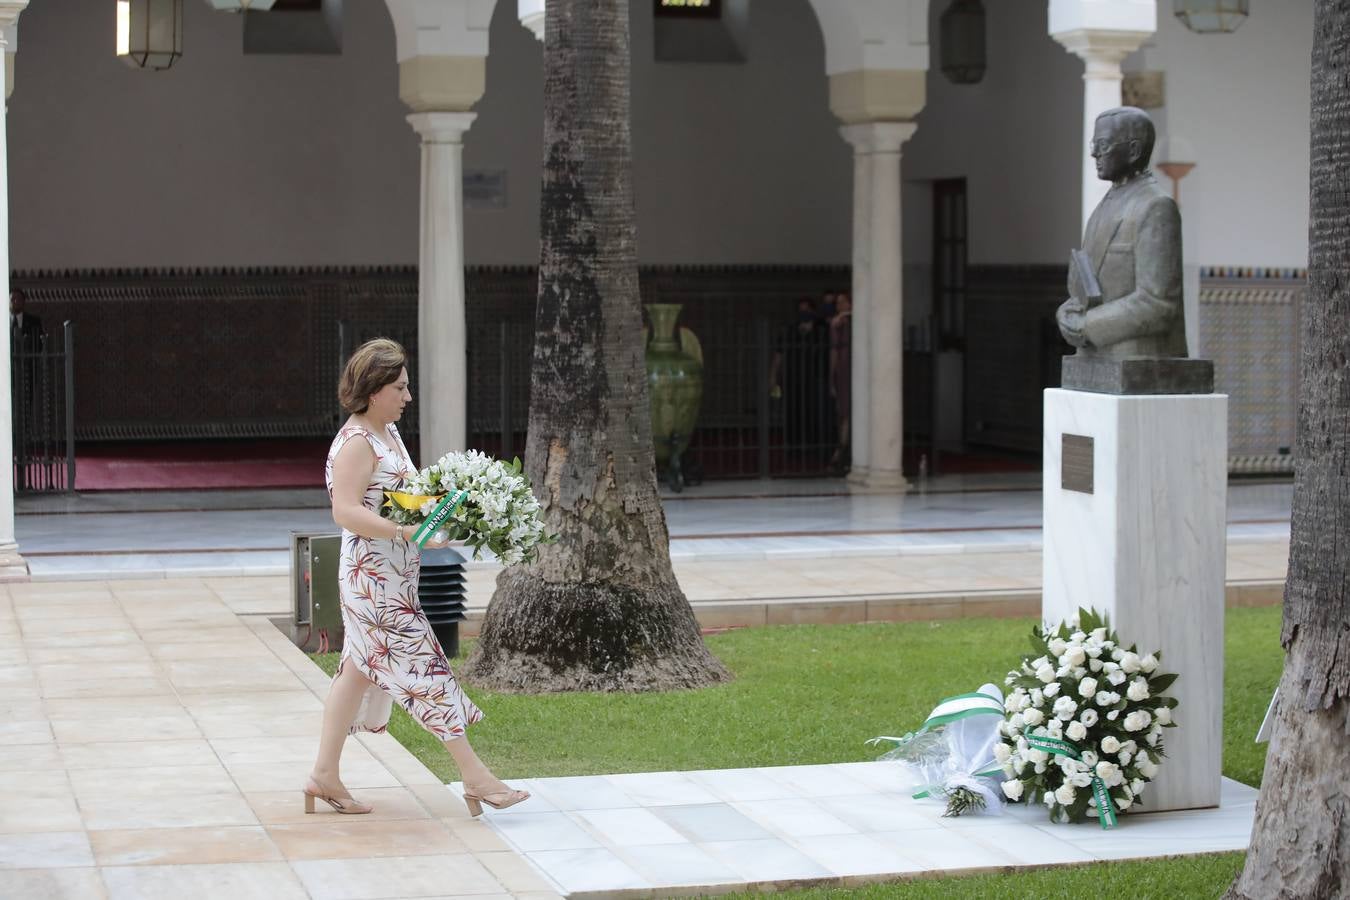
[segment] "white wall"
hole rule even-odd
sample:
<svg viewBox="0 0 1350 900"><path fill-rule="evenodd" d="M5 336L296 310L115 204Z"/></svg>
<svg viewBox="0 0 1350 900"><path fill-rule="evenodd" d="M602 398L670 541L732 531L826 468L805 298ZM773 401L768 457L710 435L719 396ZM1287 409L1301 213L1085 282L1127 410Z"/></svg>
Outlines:
<svg viewBox="0 0 1350 900"><path fill-rule="evenodd" d="M9 124L14 267L268 265L415 263L417 253L418 145L398 97L392 23L381 0L348 0L342 56L242 56L240 18L212 12L202 0L185 0L185 56L166 72L134 71L113 57L113 4L100 0L45 0L24 13ZM654 64L650 7L634 3L634 148L641 260L650 263L849 262L851 158L828 109L821 34L808 0L775 0L754 7L749 63L742 65ZM507 170L508 207L466 212L466 257L473 264L537 263L542 114L541 47L515 20L515 3L502 0L493 18L486 92L466 141L465 166Z"/></svg>
<svg viewBox="0 0 1350 900"><path fill-rule="evenodd" d="M1047 36L1045 0L1017 0L986 3L988 68L983 81L975 85L954 85L941 74L937 19L948 3L933 0L930 12L930 34L933 50L928 82L928 97L915 134L904 148L904 174L907 179L967 178L970 264L1016 264L1065 262L1070 249L1079 244L1079 146L1081 140L1082 64ZM928 219L906 219L907 233L917 236L929 226Z"/></svg>
<svg viewBox="0 0 1350 900"><path fill-rule="evenodd" d="M1310 61L1313 37L1312 0L1269 0L1253 4L1250 17L1234 34L1197 36L1170 15L1170 4L1160 3L1158 30L1153 40L1128 63L1129 67L1166 70L1166 107L1153 113L1162 128L1161 156L1187 157L1198 166L1180 182L1181 209L1186 222L1187 258L1198 265L1306 267L1309 196Z"/></svg>
<svg viewBox="0 0 1350 900"><path fill-rule="evenodd" d="M416 262L418 144L399 103L391 21L382 1L348 1L343 52L334 56L242 56L242 19L213 11L201 0L185 1L184 56L169 71L133 71L114 57L114 4L103 0L41 0L21 15L15 91L8 106L12 264L16 267L157 266Z"/></svg>
<svg viewBox="0 0 1350 900"><path fill-rule="evenodd" d="M393 30L383 0L347 0L344 52L339 56L242 56L240 18L212 12L202 0L185 0L185 57L168 72L132 71L112 56L114 5L106 0L41 0L23 13L9 118L13 266L17 268L416 263L419 147L398 95ZM828 109L822 36L809 0L753 0L748 64L655 64L649 4L634 0L633 43L634 147L640 258L644 263L849 263L851 156ZM1158 38L1126 66L1167 69L1167 108L1155 112L1164 132L1189 138L1199 166L1182 184L1191 263L1302 267L1306 259L1308 88L1312 0L1255 3L1252 18L1233 36L1195 36L1177 24L1161 1ZM1047 36L1045 0L988 2L989 70L980 86L953 86L940 74L936 24L946 0L931 0L929 97L915 136L905 145L904 176L911 185L947 176L968 178L971 263L1062 263L1077 242L1082 63ZM485 95L465 147L466 167L507 170L507 208L466 211L466 257L471 264L536 263L542 106L541 47L515 20L516 3L501 0L493 18ZM926 265L931 211L916 185L905 205L906 263Z"/></svg>

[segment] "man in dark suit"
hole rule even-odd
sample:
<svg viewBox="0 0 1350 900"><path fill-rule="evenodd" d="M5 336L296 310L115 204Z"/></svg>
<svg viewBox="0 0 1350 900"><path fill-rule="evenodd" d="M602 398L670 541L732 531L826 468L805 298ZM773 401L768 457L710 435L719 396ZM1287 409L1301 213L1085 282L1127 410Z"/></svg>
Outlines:
<svg viewBox="0 0 1350 900"><path fill-rule="evenodd" d="M10 303L10 324L12 341L16 342L21 340L26 347L35 348L40 341L43 333L40 318L33 314L26 311L26 294L20 289L11 290Z"/></svg>
<svg viewBox="0 0 1350 900"><path fill-rule="evenodd" d="M1181 223L1177 204L1156 182L1148 167L1155 140L1155 129L1147 113L1132 107L1119 107L1097 117L1091 149L1099 177L1113 184L1090 217L1084 233L1082 253L1070 267L1069 299L1058 308L1057 317L1063 336L1082 355L1119 359L1130 357L1187 357L1183 310Z"/></svg>

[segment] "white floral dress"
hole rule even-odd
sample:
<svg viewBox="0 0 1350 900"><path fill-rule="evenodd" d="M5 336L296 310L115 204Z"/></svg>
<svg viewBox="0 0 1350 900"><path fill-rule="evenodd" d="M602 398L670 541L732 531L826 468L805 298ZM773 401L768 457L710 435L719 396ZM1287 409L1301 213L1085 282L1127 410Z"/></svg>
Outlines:
<svg viewBox="0 0 1350 900"><path fill-rule="evenodd" d="M392 702L397 702L423 727L442 741L464 736L466 727L484 716L462 690L417 598L421 553L415 542L366 538L343 529L339 579L344 641L338 672L350 662L375 684L365 694L349 733L364 731L382 732L387 728ZM359 435L368 441L378 461L363 500L366 508L377 512L384 501L383 491L400 489L404 479L416 471L394 425L383 438L358 425L341 428L330 446L326 466L326 484L331 501L334 460L347 441Z"/></svg>

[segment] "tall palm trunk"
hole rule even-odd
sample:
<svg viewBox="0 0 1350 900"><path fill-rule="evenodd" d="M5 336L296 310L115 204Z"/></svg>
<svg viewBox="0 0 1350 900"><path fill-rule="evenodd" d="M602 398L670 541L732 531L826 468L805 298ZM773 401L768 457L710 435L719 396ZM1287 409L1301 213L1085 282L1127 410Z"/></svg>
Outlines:
<svg viewBox="0 0 1350 900"><path fill-rule="evenodd" d="M506 690L642 690L705 685L727 679L726 671L704 646L693 613L671 570L666 526L655 477L639 299L631 167L629 21L627 0L549 0L546 11L544 161L541 206L541 256L526 467L559 542L546 548L536 564L502 573L466 676L476 683Z"/></svg>
<svg viewBox="0 0 1350 900"><path fill-rule="evenodd" d="M1302 358L1290 559L1285 595L1282 642L1288 654L1279 688L1279 707L1266 764L1251 845L1245 867L1228 896L1246 898L1329 898L1350 896L1350 361L1350 87L1350 6L1341 0L1316 0L1311 85L1311 199L1308 296L1302 317Z"/></svg>

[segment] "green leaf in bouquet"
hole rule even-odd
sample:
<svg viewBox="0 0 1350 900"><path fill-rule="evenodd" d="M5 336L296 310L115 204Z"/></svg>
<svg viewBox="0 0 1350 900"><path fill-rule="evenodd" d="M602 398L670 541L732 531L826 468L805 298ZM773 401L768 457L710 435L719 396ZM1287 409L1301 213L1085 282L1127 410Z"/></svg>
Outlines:
<svg viewBox="0 0 1350 900"><path fill-rule="evenodd" d="M947 794L948 803L942 817L958 817L970 811L980 811L986 808L986 801L984 795L963 786L954 789Z"/></svg>
<svg viewBox="0 0 1350 900"><path fill-rule="evenodd" d="M1148 688L1151 694L1156 695L1161 693L1169 688L1176 680L1178 676L1176 673L1166 673L1162 674L1156 674L1152 677L1147 679Z"/></svg>

